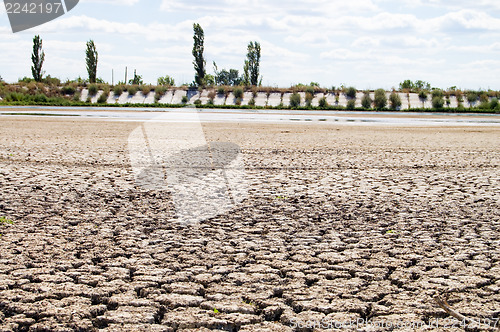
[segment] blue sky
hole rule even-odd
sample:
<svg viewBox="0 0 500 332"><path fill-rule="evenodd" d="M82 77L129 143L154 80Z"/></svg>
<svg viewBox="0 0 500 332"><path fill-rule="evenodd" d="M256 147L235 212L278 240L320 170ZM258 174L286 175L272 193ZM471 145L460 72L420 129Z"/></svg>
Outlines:
<svg viewBox="0 0 500 332"><path fill-rule="evenodd" d="M298 83L318 82L324 87L352 85L360 89L381 87L389 89L405 79L429 81L433 86L447 88L454 85L466 89L489 89L500 90L500 0L453 1L433 0L359 0L355 1L323 0L279 1L265 0L81 0L79 5L63 17L38 27L15 34L11 32L5 7L0 6L0 74L8 83L30 74L30 57L33 36L38 33L43 40L46 59L44 66L45 73L65 80L87 75L84 62L85 42L90 39L95 40L99 54L98 76L111 83L111 71L115 72L115 81L123 80L125 66L129 67L129 79L134 69L149 83L155 83L157 78L167 74L175 78L177 84L192 82L194 77L192 62L192 23L199 22L205 31L205 54L208 72L213 73L212 61L216 61L219 68L234 68L242 71L248 41L257 40L262 44L261 72L264 85L285 87Z"/></svg>

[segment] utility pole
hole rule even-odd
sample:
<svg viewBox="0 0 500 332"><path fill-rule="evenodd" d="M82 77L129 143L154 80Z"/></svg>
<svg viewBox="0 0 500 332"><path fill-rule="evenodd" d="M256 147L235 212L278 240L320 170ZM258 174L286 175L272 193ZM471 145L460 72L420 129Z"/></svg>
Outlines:
<svg viewBox="0 0 500 332"><path fill-rule="evenodd" d="M114 69L112 69L112 86L114 86Z"/></svg>
<svg viewBox="0 0 500 332"><path fill-rule="evenodd" d="M125 69L125 81L124 83L126 86L127 82L127 66Z"/></svg>

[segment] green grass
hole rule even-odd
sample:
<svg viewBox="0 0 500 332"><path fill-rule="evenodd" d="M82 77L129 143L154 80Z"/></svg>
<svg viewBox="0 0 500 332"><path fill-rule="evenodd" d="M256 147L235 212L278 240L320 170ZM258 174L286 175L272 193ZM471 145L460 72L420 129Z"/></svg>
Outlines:
<svg viewBox="0 0 500 332"><path fill-rule="evenodd" d="M0 224L11 224L11 225L15 223L11 220L3 216L1 217L0 218Z"/></svg>

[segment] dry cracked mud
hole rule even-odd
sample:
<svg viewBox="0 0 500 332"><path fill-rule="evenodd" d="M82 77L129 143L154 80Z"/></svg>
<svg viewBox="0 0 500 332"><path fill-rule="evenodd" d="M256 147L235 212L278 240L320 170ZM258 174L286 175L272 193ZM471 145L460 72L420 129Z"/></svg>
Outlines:
<svg viewBox="0 0 500 332"><path fill-rule="evenodd" d="M14 222L0 224L0 331L238 331L332 331L337 329L367 331L438 331L481 330L452 320L433 300L434 295L445 297L456 312L491 325L500 317L500 129L496 127L437 127L365 126L318 124L257 124L217 123L203 124L207 141L232 142L242 147L250 196L229 212L190 226L174 223L175 211L168 191L142 189L135 184L127 153L127 137L139 123L89 120L71 118L5 117L0 119L0 215ZM401 325L413 322L424 322L418 328Z"/></svg>

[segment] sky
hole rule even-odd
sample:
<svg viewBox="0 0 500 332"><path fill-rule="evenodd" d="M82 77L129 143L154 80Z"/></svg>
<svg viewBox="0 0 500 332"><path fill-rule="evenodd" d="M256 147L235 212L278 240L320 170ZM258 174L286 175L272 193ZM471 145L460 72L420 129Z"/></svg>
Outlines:
<svg viewBox="0 0 500 332"><path fill-rule="evenodd" d="M435 0L359 0L353 1L325 0L104 0L82 0L74 9L58 19L32 29L13 34L4 6L0 5L0 75L6 82L15 82L20 78L31 75L32 38L40 34L46 56L44 67L45 72L64 81L87 76L85 64L85 43L91 39L95 41L99 55L98 76L111 84L114 71L114 82L123 81L127 66L129 79L135 70L148 83L155 84L158 77L168 75L174 78L177 85L194 81L193 57L191 53L193 45L193 23L199 23L205 31L205 55L208 73L213 73L213 60L222 68L242 71L249 41L258 41L262 47L261 72L264 86L288 87L294 84L317 82L323 87L354 86L359 89L393 88L405 79L429 81L433 87L447 88L454 86L464 89L487 89L500 90L500 0L453 1Z"/></svg>

